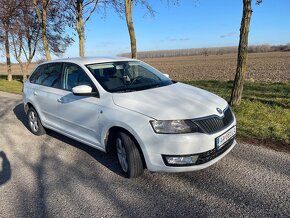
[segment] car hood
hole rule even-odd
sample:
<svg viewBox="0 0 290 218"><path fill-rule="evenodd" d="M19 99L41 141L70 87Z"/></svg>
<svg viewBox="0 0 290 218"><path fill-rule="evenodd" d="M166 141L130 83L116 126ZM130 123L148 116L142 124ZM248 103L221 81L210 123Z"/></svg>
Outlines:
<svg viewBox="0 0 290 218"><path fill-rule="evenodd" d="M162 87L133 92L121 93L113 93L113 100L116 105L145 115L158 120L188 119L203 117L215 114L221 116L217 111L217 107L223 110L227 107L227 102L222 98L207 91L188 85L180 83L174 83L174 84Z"/></svg>

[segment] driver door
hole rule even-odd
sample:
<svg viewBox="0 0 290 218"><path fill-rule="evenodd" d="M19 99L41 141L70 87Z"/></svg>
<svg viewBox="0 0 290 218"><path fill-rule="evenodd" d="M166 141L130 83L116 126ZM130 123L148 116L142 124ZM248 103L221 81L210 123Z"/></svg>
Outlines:
<svg viewBox="0 0 290 218"><path fill-rule="evenodd" d="M62 130L70 135L90 144L92 144L97 147L101 146L100 145L100 132L98 131L98 127L100 112L99 98L94 96L77 96L72 93L72 88L79 85L88 85L92 87L93 92L97 91L95 86L89 77L83 69L79 66L75 64L71 63L64 63L62 85L65 95L58 99L59 107L58 113L64 128Z"/></svg>

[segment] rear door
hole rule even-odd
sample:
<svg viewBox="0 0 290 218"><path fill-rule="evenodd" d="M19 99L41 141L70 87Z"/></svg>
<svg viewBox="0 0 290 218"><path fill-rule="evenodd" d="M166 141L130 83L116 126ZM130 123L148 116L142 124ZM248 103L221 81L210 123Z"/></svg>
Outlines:
<svg viewBox="0 0 290 218"><path fill-rule="evenodd" d="M57 112L60 108L59 109L58 99L63 96L64 92L61 88L62 68L62 63L58 62L56 63L51 63L40 65L33 74L30 79L30 81L33 85L32 86L33 92L32 97L32 101L36 109L39 114L41 119L44 126L56 126L61 128L62 124L59 122L59 118Z"/></svg>

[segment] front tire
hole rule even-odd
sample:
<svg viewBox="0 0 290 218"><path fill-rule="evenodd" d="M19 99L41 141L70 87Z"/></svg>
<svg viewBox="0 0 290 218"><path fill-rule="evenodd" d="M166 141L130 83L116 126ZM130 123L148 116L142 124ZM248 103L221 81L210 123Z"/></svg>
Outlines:
<svg viewBox="0 0 290 218"><path fill-rule="evenodd" d="M37 113L34 108L30 107L27 113L28 117L28 122L30 129L30 131L34 134L39 136L45 134L46 132Z"/></svg>
<svg viewBox="0 0 290 218"><path fill-rule="evenodd" d="M117 156L119 163L120 166L124 174L127 178L135 178L143 174L144 170L144 168L141 156L136 144L135 143L128 134L127 134L123 132L119 132L116 137L116 148Z"/></svg>

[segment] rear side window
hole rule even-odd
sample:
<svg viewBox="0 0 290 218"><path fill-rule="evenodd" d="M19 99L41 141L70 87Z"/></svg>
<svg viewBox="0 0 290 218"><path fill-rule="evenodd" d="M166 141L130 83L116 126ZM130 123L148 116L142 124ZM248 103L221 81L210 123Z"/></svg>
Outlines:
<svg viewBox="0 0 290 218"><path fill-rule="evenodd" d="M30 82L33 83L46 86L57 88L61 88L61 75L62 63L52 63L48 64L45 64L38 67L31 76L30 78Z"/></svg>
<svg viewBox="0 0 290 218"><path fill-rule="evenodd" d="M40 76L43 71L45 65L42 65L38 66L34 72L32 74L29 79L30 82L32 83L36 83L36 82Z"/></svg>

